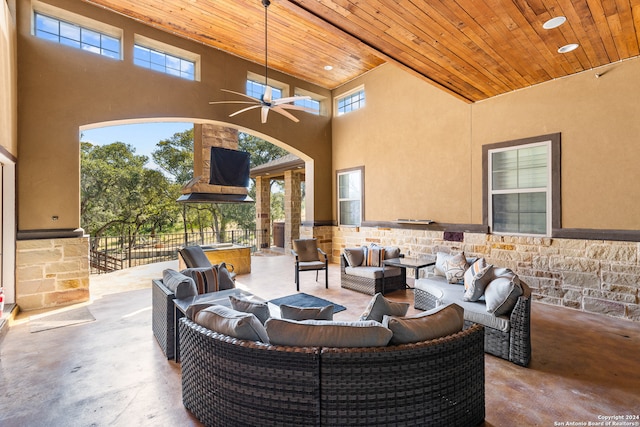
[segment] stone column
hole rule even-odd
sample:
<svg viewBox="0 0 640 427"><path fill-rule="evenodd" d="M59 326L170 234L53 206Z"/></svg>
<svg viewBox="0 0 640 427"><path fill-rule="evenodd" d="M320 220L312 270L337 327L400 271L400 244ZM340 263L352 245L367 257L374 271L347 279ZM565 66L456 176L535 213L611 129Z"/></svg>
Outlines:
<svg viewBox="0 0 640 427"><path fill-rule="evenodd" d="M256 177L256 224L258 249L268 249L270 245L271 219L270 214L270 177Z"/></svg>
<svg viewBox="0 0 640 427"><path fill-rule="evenodd" d="M300 174L290 170L284 172L285 184L285 199L284 203L285 219L285 240L284 238L285 253L291 252L292 244L292 240L300 238L301 212L301 185Z"/></svg>
<svg viewBox="0 0 640 427"><path fill-rule="evenodd" d="M217 125L205 124L194 124L194 178L199 176L199 180L188 188L182 190L182 194L193 193L213 193L236 194L247 194L247 188L215 185L209 184L211 159L211 147L219 147L238 150L238 130Z"/></svg>
<svg viewBox="0 0 640 427"><path fill-rule="evenodd" d="M18 241L16 245L16 302L22 311L32 310L66 305L89 300L89 239L87 235L79 238L60 238L25 240Z"/></svg>

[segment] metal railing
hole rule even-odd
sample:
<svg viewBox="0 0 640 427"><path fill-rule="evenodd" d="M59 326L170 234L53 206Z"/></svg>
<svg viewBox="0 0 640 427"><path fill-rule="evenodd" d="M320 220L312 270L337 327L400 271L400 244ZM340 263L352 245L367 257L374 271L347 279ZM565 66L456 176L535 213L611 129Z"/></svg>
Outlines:
<svg viewBox="0 0 640 427"><path fill-rule="evenodd" d="M259 249L260 244L268 239L269 234L267 230L230 230L222 233L209 231L165 234L125 236L111 236L91 237L90 244L90 262L92 274L103 273L136 266L177 259L178 249L185 246L198 245L213 245L223 243L228 243L250 247L252 253Z"/></svg>

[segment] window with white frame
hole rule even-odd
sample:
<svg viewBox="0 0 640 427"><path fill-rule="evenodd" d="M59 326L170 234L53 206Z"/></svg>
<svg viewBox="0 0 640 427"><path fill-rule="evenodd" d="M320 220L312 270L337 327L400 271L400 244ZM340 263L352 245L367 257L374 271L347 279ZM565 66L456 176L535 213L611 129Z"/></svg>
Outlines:
<svg viewBox="0 0 640 427"><path fill-rule="evenodd" d="M200 55L147 37L139 34L134 34L134 52L133 61L135 65L156 71L188 80L197 81L200 79L199 73Z"/></svg>
<svg viewBox="0 0 640 427"><path fill-rule="evenodd" d="M134 44L134 64L149 69L189 80L195 80L195 72L196 66L195 62L187 59L138 44Z"/></svg>
<svg viewBox="0 0 640 427"><path fill-rule="evenodd" d="M120 38L93 29L60 19L38 12L34 12L34 33L36 37L94 53L114 59L121 59L121 42Z"/></svg>
<svg viewBox="0 0 640 427"><path fill-rule="evenodd" d="M363 209L364 170L364 168L357 168L347 170L337 171L338 197L338 225L347 226L360 226L362 221Z"/></svg>
<svg viewBox="0 0 640 427"><path fill-rule="evenodd" d="M340 96L336 97L336 115L339 116L359 109L365 107L365 94L364 87L361 87Z"/></svg>
<svg viewBox="0 0 640 427"><path fill-rule="evenodd" d="M488 224L494 233L521 235L551 236L553 227L559 227L559 133L548 136L486 146L484 152L484 160L486 167L487 198L486 203Z"/></svg>
<svg viewBox="0 0 640 427"><path fill-rule="evenodd" d="M320 113L320 101L313 99L306 99L302 100L296 100L293 105L297 105L303 107L307 109L309 113L319 115Z"/></svg>

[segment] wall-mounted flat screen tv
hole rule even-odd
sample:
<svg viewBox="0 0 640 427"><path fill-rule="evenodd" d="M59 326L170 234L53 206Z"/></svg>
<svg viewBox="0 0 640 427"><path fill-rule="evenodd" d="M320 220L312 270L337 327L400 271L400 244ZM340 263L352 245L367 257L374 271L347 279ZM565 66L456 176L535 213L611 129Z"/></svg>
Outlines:
<svg viewBox="0 0 640 427"><path fill-rule="evenodd" d="M216 185L240 187L248 187L250 176L250 153L218 147L211 147L210 176L210 184Z"/></svg>

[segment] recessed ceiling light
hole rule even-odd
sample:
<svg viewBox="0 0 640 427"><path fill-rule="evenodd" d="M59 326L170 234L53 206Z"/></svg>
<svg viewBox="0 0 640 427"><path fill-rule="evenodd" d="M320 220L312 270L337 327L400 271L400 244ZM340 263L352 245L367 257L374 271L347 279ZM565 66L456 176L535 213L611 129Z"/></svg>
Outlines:
<svg viewBox="0 0 640 427"><path fill-rule="evenodd" d="M558 53L567 53L572 51L578 48L579 46L580 45L574 43L572 44L568 44L563 46L558 49Z"/></svg>
<svg viewBox="0 0 640 427"><path fill-rule="evenodd" d="M325 65L324 68L324 70L329 71L331 71L333 68L333 66L329 65Z"/></svg>
<svg viewBox="0 0 640 427"><path fill-rule="evenodd" d="M552 18L547 21L543 24L543 28L549 30L549 29L553 29L558 27L566 22L566 17L562 16L559 16Z"/></svg>

